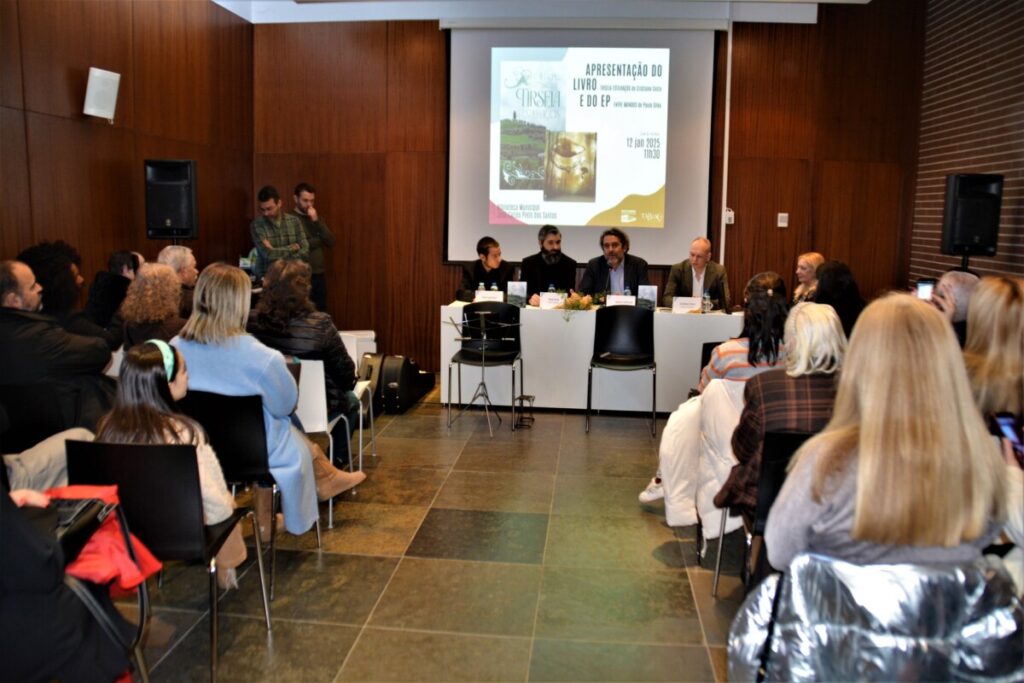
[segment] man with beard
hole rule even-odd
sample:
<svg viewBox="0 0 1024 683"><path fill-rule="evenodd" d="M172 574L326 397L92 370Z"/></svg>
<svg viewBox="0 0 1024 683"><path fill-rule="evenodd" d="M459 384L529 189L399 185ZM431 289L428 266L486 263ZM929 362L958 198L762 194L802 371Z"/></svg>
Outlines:
<svg viewBox="0 0 1024 683"><path fill-rule="evenodd" d="M530 305L535 306L539 305L540 293L554 289L568 293L575 289L577 261L561 253L561 234L558 228L552 225L545 225L539 230L538 239L541 250L536 254L523 259L521 267L521 279L527 282L527 293Z"/></svg>
<svg viewBox="0 0 1024 683"><path fill-rule="evenodd" d="M647 270L648 264L644 259L629 254L629 237L618 228L609 228L602 233L600 243L603 254L590 260L584 272L579 288L579 293L592 295L605 293L616 294L630 293L636 295L641 285L649 285Z"/></svg>

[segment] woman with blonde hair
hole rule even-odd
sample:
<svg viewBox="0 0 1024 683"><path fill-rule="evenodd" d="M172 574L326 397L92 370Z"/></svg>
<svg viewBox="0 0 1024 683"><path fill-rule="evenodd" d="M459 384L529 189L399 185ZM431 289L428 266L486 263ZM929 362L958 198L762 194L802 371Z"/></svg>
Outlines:
<svg viewBox="0 0 1024 683"><path fill-rule="evenodd" d="M250 306L251 282L242 269L217 262L204 269L197 282L193 313L179 335L173 341L187 362L190 372L187 388L233 396L258 395L262 396L270 470L281 491L285 528L293 534L301 534L311 528L318 518L317 499L326 500L356 485L366 477L361 473L351 474L337 470L328 462L320 449L312 445L292 423L290 417L297 404L297 386L280 352L268 348L245 331ZM257 516L261 521L261 534L270 537L270 491L257 488L255 500Z"/></svg>
<svg viewBox="0 0 1024 683"><path fill-rule="evenodd" d="M832 420L797 453L789 475L768 517L765 540L771 565L784 570L798 553L809 551L860 564L885 563L932 563L972 561L991 540L1006 512L1002 458L975 406L955 335L941 313L927 303L907 294L891 294L870 304L859 318L843 365Z"/></svg>
<svg viewBox="0 0 1024 683"><path fill-rule="evenodd" d="M808 252L798 256L796 270L797 286L794 291L793 304L808 301L813 301L815 296L818 282L817 277L817 268L825 262L824 256L817 252Z"/></svg>
<svg viewBox="0 0 1024 683"><path fill-rule="evenodd" d="M836 391L836 376L841 366L847 344L839 318L830 306L805 302L796 305L790 312L785 324L786 368L771 369L754 377L744 387L744 408L731 440L732 451L738 462L732 469L727 480L713 500L718 508L740 508L750 519L755 514L763 444L767 432L794 432L812 434L822 430L831 417Z"/></svg>
<svg viewBox="0 0 1024 683"><path fill-rule="evenodd" d="M1008 412L1020 418L1024 413L1024 280L1006 276L984 277L973 291L968 308L967 335L964 357L976 402L982 414Z"/></svg>
<svg viewBox="0 0 1024 683"><path fill-rule="evenodd" d="M145 263L139 269L128 288L126 297L120 309L124 322L125 348L127 349L150 339L171 340L186 324L179 314L181 283L173 269L169 266L158 263Z"/></svg>

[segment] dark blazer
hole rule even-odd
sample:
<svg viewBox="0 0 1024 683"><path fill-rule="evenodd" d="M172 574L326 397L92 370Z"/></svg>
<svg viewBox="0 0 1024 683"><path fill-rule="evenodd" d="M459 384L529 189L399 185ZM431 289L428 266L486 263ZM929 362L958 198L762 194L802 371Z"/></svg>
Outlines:
<svg viewBox="0 0 1024 683"><path fill-rule="evenodd" d="M314 312L291 319L286 329L275 329L268 326L260 319L256 311L251 315L246 329L262 343L285 354L308 360L323 360L324 369L328 409L330 414L349 413L357 407L354 403L350 405L346 392L351 391L355 384L355 365L341 341L338 331L328 313Z"/></svg>
<svg viewBox="0 0 1024 683"><path fill-rule="evenodd" d="M456 294L457 299L463 301L472 301L474 297L474 291L478 289L479 284L483 283L486 289L490 289L493 284L502 292L507 292L507 284L514 279L515 268L510 262L502 261L497 269L489 272L485 270L481 261L478 260L472 263L464 264L462 278L460 287Z"/></svg>
<svg viewBox="0 0 1024 683"><path fill-rule="evenodd" d="M693 293L693 269L688 259L680 263L672 265L663 296L663 306L672 307L672 298L678 296L703 296L703 292L698 294ZM726 269L721 265L710 261L705 268L704 288L710 295L714 309L728 310L731 304Z"/></svg>
<svg viewBox="0 0 1024 683"><path fill-rule="evenodd" d="M577 262L563 253L558 263L550 265L544 262L542 253L538 253L523 259L521 267L521 279L527 283L527 298L535 294L548 291L549 286L553 285L556 290L562 290L566 292L575 288Z"/></svg>
<svg viewBox="0 0 1024 683"><path fill-rule="evenodd" d="M594 294L608 291L609 285L610 270L604 256L599 256L589 260L578 290L582 294ZM645 260L627 253L624 260L624 287L629 288L633 295L637 295L639 286L644 285L649 285L647 270L648 265Z"/></svg>

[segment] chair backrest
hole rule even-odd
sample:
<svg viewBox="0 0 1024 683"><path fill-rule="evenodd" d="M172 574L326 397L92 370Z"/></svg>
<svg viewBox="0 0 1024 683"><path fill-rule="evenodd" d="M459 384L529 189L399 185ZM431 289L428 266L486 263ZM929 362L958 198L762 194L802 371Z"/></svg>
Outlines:
<svg viewBox="0 0 1024 683"><path fill-rule="evenodd" d="M700 365L700 371L702 372L709 362L713 351L715 348L724 342L725 340L717 342L706 342L702 345Z"/></svg>
<svg viewBox="0 0 1024 683"><path fill-rule="evenodd" d="M70 484L103 485L117 485L119 498L132 532L161 560L203 560L205 551L204 522L196 450L193 445L153 445L117 444L68 440L66 444L68 480Z"/></svg>
<svg viewBox="0 0 1024 683"><path fill-rule="evenodd" d="M596 315L594 346L594 357L607 353L622 356L654 356L654 311L636 306L611 306L598 309Z"/></svg>
<svg viewBox="0 0 1024 683"><path fill-rule="evenodd" d="M56 386L50 382L28 385L0 385L0 402L6 411L11 427L3 433L2 448L3 453L19 453L33 446L47 438L72 426L64 418Z"/></svg>
<svg viewBox="0 0 1024 683"><path fill-rule="evenodd" d="M754 528L754 535L763 535L769 511L785 481L788 465L794 454L812 434L791 432L767 432L765 436L762 452Z"/></svg>
<svg viewBox="0 0 1024 683"><path fill-rule="evenodd" d="M328 432L328 418L324 364L322 360L302 360L298 386L298 402L295 413L301 422L304 430L308 433Z"/></svg>
<svg viewBox="0 0 1024 683"><path fill-rule="evenodd" d="M197 421L204 429L221 465L226 481L238 483L256 482L269 485L274 481L269 469L269 455L267 449L262 399L259 395L243 396L229 396L203 391L191 391L177 404L180 410Z"/></svg>
<svg viewBox="0 0 1024 683"><path fill-rule="evenodd" d="M500 302L479 302L466 305L463 310L462 336L470 339L462 341L462 351L508 352L521 352L520 326L520 308L514 305ZM482 317L479 312L487 312Z"/></svg>

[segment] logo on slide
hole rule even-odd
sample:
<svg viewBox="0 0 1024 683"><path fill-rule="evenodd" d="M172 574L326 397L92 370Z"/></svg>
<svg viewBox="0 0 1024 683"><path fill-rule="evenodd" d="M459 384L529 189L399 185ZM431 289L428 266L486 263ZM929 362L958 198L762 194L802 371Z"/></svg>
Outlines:
<svg viewBox="0 0 1024 683"><path fill-rule="evenodd" d="M620 223L626 224L636 222L637 218L637 211L630 209L622 209L620 215Z"/></svg>

